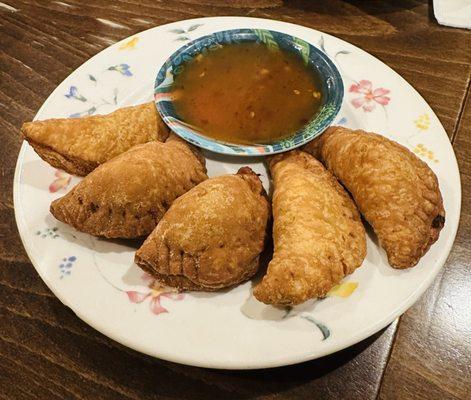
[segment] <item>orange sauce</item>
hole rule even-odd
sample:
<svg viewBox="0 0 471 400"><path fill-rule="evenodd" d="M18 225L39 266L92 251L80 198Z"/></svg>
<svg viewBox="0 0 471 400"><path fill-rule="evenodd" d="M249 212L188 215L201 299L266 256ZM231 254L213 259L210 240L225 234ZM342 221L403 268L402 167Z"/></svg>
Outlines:
<svg viewBox="0 0 471 400"><path fill-rule="evenodd" d="M268 49L265 45L251 42L226 45L199 55L185 65L183 71L175 77L174 88L174 102L175 110L182 120L194 126L205 136L232 143L245 144L267 143L290 136L304 126L317 112L321 103L321 90L318 76L306 67L302 59L297 55L287 51Z"/></svg>

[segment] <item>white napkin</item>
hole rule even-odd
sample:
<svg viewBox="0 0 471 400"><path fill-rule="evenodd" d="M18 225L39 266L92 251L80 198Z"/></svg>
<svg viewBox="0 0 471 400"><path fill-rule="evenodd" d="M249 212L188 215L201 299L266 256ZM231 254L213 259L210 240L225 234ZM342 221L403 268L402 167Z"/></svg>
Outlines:
<svg viewBox="0 0 471 400"><path fill-rule="evenodd" d="M452 27L471 28L471 0L434 0L434 13L437 20L440 24L450 26Z"/></svg>

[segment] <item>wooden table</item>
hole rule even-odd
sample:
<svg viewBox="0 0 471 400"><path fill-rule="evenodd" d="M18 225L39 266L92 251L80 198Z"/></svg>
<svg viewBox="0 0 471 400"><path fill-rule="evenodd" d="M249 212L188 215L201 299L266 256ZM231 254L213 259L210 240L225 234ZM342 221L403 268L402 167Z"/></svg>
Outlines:
<svg viewBox="0 0 471 400"><path fill-rule="evenodd" d="M441 27L434 19L430 1L370 1L192 0L170 1L144 0L45 1L3 0L0 4L0 377L0 399L311 399L471 399L471 393L471 188L471 31ZM21 143L18 133L21 122L31 119L52 90L71 72L90 57L114 42L150 27L183 19L218 15L238 15L277 19L316 28L344 39L370 52L400 73L422 94L440 118L454 146L460 166L463 189L463 203L460 227L453 250L445 266L426 294L399 320L371 338L336 354L304 364L270 370L235 372L199 369L157 360L132 351L110 340L83 323L50 292L34 270L23 248L15 224L12 197L13 172Z"/></svg>

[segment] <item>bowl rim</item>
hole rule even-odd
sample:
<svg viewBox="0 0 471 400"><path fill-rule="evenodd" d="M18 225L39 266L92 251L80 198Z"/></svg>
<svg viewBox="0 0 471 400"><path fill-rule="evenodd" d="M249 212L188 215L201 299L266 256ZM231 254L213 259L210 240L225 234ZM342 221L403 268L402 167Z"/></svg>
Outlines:
<svg viewBox="0 0 471 400"><path fill-rule="evenodd" d="M261 156L285 152L302 146L322 134L333 122L341 109L344 97L344 89L343 80L339 70L332 59L321 49L312 43L293 35L274 30L246 28L235 28L237 29L222 30L196 38L181 46L170 55L166 59L158 70L154 84L154 103L159 114L165 123L172 131L185 140L199 147L216 153L237 156ZM172 67L172 61L181 56L187 54L198 44L218 36L235 37L249 34L258 36L257 32L266 32L282 37L299 50L299 46L305 45L309 46L309 57L311 57L311 49L318 59L323 63L331 73L327 78L333 88L329 87L332 93L330 114L323 122L312 131L306 131L308 126L319 119L323 109L319 110L303 127L288 137L273 142L262 144L241 144L226 142L206 136L197 132L190 126L173 113L168 112L163 103L172 103L172 98L164 93L163 89L173 86L173 76L169 84L162 85ZM204 46L179 64L185 63L197 56L204 49L209 46ZM295 141L288 144L290 139ZM258 41L254 39L244 41Z"/></svg>

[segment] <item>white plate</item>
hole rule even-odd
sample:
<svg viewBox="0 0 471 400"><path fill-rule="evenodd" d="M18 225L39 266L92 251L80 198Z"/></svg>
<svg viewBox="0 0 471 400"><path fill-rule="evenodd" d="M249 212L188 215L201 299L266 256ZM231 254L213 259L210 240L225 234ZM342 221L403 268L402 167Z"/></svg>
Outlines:
<svg viewBox="0 0 471 400"><path fill-rule="evenodd" d="M143 279L140 271L133 263L134 247L124 242L100 240L78 232L54 219L49 212L49 203L69 190L79 179L57 171L41 160L27 143L23 145L18 160L14 183L15 212L20 235L35 268L52 291L83 320L110 338L146 354L184 364L215 368L242 369L280 366L317 358L345 348L380 330L410 307L431 283L448 256L456 233L460 212L461 192L458 168L452 147L440 122L422 97L400 76L380 61L356 47L329 35L293 24L252 18L220 17L182 21L157 27L128 38L104 50L81 66L59 85L39 110L36 119L69 116L78 113L107 113L119 107L151 100L155 75L163 61L186 41L220 30L239 28L258 28L276 30L297 36L321 48L335 61L343 76L346 94L337 122L350 127L376 131L407 146L425 160L438 176L446 211L446 223L438 240L415 268L403 271L395 270L389 266L383 252L369 236L367 257L361 268L345 279L344 293L333 293L321 301L311 301L295 308L289 313L258 303L251 295L251 281L224 293L188 293L182 296L160 294L150 289L151 282ZM234 172L242 165L249 165L262 175L264 184L268 186L267 173L260 159L234 159L207 153L209 176Z"/></svg>

